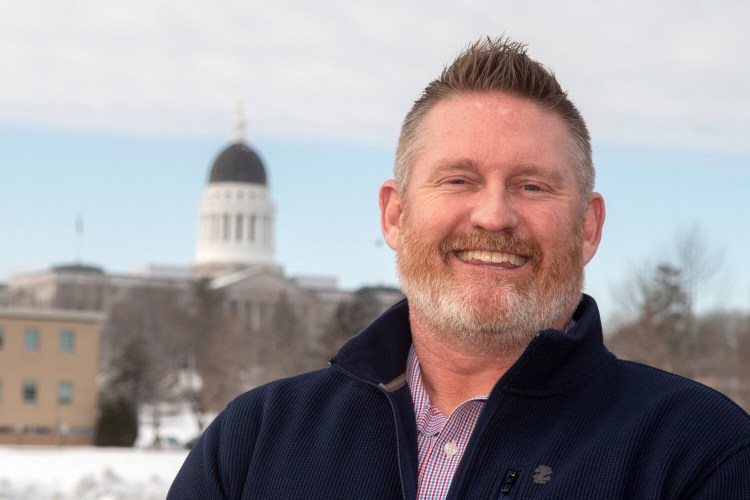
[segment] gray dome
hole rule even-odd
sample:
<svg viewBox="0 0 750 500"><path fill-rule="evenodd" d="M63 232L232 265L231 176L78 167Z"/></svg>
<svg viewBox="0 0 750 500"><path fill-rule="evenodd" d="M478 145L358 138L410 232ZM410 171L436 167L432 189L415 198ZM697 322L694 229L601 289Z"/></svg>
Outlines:
<svg viewBox="0 0 750 500"><path fill-rule="evenodd" d="M218 156L214 162L209 177L209 183L228 182L238 182L265 185L267 184L265 168L259 156L250 148L245 144L240 142L232 144L223 150Z"/></svg>

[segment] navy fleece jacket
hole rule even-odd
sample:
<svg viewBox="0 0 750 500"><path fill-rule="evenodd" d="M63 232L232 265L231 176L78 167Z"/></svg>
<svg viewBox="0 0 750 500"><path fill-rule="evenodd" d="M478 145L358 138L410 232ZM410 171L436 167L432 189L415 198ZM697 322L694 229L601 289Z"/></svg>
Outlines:
<svg viewBox="0 0 750 500"><path fill-rule="evenodd" d="M585 295L574 317L576 324L568 333L548 329L539 333L511 369L497 382L476 425L448 494L449 499L716 499L750 500L750 417L723 395L689 380L642 365L616 359L603 345L599 314L594 300ZM237 398L214 420L188 456L169 493L169 499L414 499L417 487L416 425L411 398L403 373L411 340L407 304L401 301L341 348L329 368L264 385Z"/></svg>

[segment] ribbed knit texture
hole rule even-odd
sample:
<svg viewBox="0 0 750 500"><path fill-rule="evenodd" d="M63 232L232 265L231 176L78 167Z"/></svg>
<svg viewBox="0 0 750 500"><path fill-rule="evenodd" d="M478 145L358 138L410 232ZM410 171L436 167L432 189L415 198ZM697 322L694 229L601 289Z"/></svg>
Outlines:
<svg viewBox="0 0 750 500"><path fill-rule="evenodd" d="M592 298L585 297L574 317L577 325L566 333L549 330L540 333L513 367L498 382L480 416L447 496L451 499L677 499L750 500L750 416L721 394L689 380L641 365L617 360L604 348L597 308ZM187 459L170 490L169 499L413 499L416 494L416 426L408 386L381 388L403 374L410 344L407 304L399 303L342 348L330 368L269 384L239 397L210 425ZM507 495L500 492L509 469L518 473Z"/></svg>

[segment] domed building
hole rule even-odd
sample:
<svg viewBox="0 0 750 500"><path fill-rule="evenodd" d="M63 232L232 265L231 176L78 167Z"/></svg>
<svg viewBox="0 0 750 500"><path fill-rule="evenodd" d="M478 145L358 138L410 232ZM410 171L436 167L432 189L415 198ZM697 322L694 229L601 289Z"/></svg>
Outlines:
<svg viewBox="0 0 750 500"><path fill-rule="evenodd" d="M259 155L247 145L239 132L237 140L222 150L213 162L199 208L199 217L197 247L194 269L195 275L215 277L256 265L274 266L274 220L275 208L268 189L266 169Z"/></svg>
<svg viewBox="0 0 750 500"><path fill-rule="evenodd" d="M123 331L142 342L152 342L151 333L139 331L138 314L127 312L153 307L153 314L165 322L180 311L168 305L187 304L193 301L197 277L211 290L220 292L222 329L220 337L234 339L233 373L238 374L246 388L299 369L322 354L339 307L362 297L379 302L381 310L402 297L398 290L379 288L358 295L338 287L337 278L330 276L287 276L274 256L275 207L269 189L268 172L259 154L244 141L244 122L239 115L236 140L222 149L209 166L208 177L198 209L198 225L195 260L191 265L147 264L130 273L110 274L100 267L76 263L14 276L6 286L0 283L0 341L4 331L17 336L28 334L34 340L44 328L50 338L63 333L77 341L75 352L64 352L60 356L79 356L78 367L94 366L105 372L111 368L115 341ZM27 412L29 403L19 402L22 413L14 422L7 413L0 421L0 427L22 431L0 436L0 442L48 444L72 443L71 435L61 427L60 415L39 415ZM73 404L95 401L97 388L85 381L95 380L95 373L86 372L79 378L61 370L67 363L38 363L25 375L39 380L39 398L47 398L53 405L57 380L76 380ZM71 432L93 432L94 405L84 407L86 420L65 422L73 425ZM36 398L37 385L27 387L18 379L16 390L32 399ZM200 353L207 359L217 355L223 363L231 363L220 350ZM27 428L45 430L38 442L23 432ZM99 329L101 333L101 348L87 350L83 348L89 340L99 342ZM75 338L71 329L73 319L81 324ZM95 339L88 333L94 320L98 323ZM5 384L9 380L14 369L8 367ZM62 385L69 397L74 388ZM132 326L122 327L124 321L133 321ZM54 346L54 342L43 341L44 346ZM51 318L60 323L49 326ZM222 382L225 391L232 386Z"/></svg>

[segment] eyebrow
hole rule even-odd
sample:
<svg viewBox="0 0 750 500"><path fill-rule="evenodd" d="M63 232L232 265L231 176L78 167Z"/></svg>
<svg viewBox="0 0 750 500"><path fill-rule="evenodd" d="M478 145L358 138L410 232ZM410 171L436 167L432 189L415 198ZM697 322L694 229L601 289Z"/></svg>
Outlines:
<svg viewBox="0 0 750 500"><path fill-rule="evenodd" d="M514 168L511 174L512 177L534 176L538 175L543 177L553 183L562 184L565 182L565 177L558 169L532 164L525 164ZM467 158L452 158L450 159L443 159L434 164L432 175L439 175L453 170L460 171L471 171L475 172L479 170L477 163L471 159Z"/></svg>
<svg viewBox="0 0 750 500"><path fill-rule="evenodd" d="M432 170L434 174L438 174L452 170L465 170L478 171L478 165L472 160L468 158L453 158L451 159L443 159L435 163Z"/></svg>
<svg viewBox="0 0 750 500"><path fill-rule="evenodd" d="M523 165L513 172L513 176L529 176L540 175L555 183L561 184L565 182L565 177L559 170L536 165Z"/></svg>

